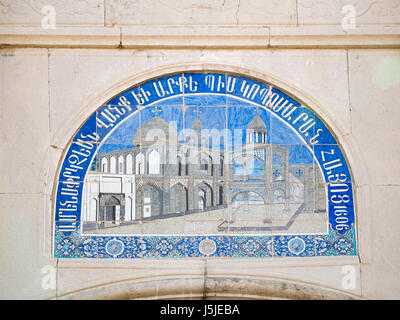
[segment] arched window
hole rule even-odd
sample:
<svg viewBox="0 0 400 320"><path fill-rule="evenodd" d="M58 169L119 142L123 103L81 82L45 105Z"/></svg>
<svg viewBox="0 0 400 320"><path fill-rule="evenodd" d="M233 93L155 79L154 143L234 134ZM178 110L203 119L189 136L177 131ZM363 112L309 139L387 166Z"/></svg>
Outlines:
<svg viewBox="0 0 400 320"><path fill-rule="evenodd" d="M158 151L154 149L149 153L148 160L149 158L148 167L148 173L151 174L159 174L160 172L160 156Z"/></svg>
<svg viewBox="0 0 400 320"><path fill-rule="evenodd" d="M206 208L206 199L207 201L206 195L206 191L203 189L199 189L198 192L198 209L202 211Z"/></svg>
<svg viewBox="0 0 400 320"><path fill-rule="evenodd" d="M197 194L194 196L197 197L197 200L195 198L195 202L197 201L197 208L201 210L212 207L214 204L214 196L212 187L208 184L203 182L198 185L196 189Z"/></svg>
<svg viewBox="0 0 400 320"><path fill-rule="evenodd" d="M125 200L125 217L124 219L125 221L134 220L136 219L133 208L134 202L132 197L131 196L127 196Z"/></svg>
<svg viewBox="0 0 400 320"><path fill-rule="evenodd" d="M118 172L119 174L123 174L124 172L124 158L121 154L118 158Z"/></svg>
<svg viewBox="0 0 400 320"><path fill-rule="evenodd" d="M129 155L126 158L126 174L132 174L133 172L133 158L131 154L127 154Z"/></svg>
<svg viewBox="0 0 400 320"><path fill-rule="evenodd" d="M108 162L107 158L102 158L101 163L101 170L103 173L107 173L108 171Z"/></svg>
<svg viewBox="0 0 400 320"><path fill-rule="evenodd" d="M144 169L145 159L144 154L140 152L140 153L137 154L135 159L136 161L136 174L143 174L145 173Z"/></svg>
<svg viewBox="0 0 400 320"><path fill-rule="evenodd" d="M118 171L116 170L117 162L115 156L112 156L110 159L110 173L114 173L114 174Z"/></svg>
<svg viewBox="0 0 400 320"><path fill-rule="evenodd" d="M88 221L96 221L98 213L97 210L97 206L98 202L96 198L92 198L90 202L90 205L89 216L87 220Z"/></svg>

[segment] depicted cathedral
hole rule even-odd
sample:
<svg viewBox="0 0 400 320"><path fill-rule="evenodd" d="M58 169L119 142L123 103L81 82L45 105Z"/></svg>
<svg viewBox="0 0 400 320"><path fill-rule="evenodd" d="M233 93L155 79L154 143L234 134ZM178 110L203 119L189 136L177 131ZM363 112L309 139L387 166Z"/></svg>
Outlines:
<svg viewBox="0 0 400 320"><path fill-rule="evenodd" d="M87 230L92 227L103 228L140 221L147 221L170 218L222 209L231 206L235 208L248 208L287 203L300 203L303 211L312 212L325 211L325 192L320 172L314 168L312 164L289 164L289 148L267 143L267 127L258 114L250 121L245 131L247 142L237 149L227 150L223 146L218 148L212 147L211 138L203 133L203 125L198 116L193 123L191 133L182 142L178 142L178 132L176 128L157 115L141 125L134 135L131 148L99 154L93 170L88 173L84 189L84 203L83 220Z"/></svg>

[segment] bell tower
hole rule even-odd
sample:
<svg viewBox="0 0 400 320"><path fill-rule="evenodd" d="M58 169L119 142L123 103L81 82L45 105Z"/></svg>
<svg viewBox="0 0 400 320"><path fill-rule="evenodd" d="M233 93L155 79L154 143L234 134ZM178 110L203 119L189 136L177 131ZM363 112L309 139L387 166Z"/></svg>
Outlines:
<svg viewBox="0 0 400 320"><path fill-rule="evenodd" d="M252 120L247 127L246 134L246 143L249 144L263 144L267 143L267 128L264 122L261 118L258 113L257 114Z"/></svg>

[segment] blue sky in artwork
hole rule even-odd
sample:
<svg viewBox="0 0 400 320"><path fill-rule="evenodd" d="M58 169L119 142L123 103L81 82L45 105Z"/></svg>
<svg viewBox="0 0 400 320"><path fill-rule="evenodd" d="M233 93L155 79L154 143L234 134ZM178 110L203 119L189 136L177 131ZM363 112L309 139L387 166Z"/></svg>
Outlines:
<svg viewBox="0 0 400 320"><path fill-rule="evenodd" d="M309 164L313 162L312 154L300 137L290 127L269 111L234 98L225 99L224 95L193 95L185 98L186 111L183 115L183 97L181 96L170 98L157 103L149 107L142 108L139 120L139 111L132 115L115 128L100 148L99 153L103 153L135 147L132 143L134 135L139 128L140 120L142 124L157 115L175 127L180 133L183 128L192 128L195 119L199 117L203 129L214 129L221 130L228 128L230 137L224 146L221 139L221 145L213 145L218 148L224 148L235 149L241 147L246 141L246 131L247 127L254 117L258 114L267 127L267 143L271 143L290 149L289 158L290 163L295 164ZM224 100L226 106L221 105ZM217 102L217 106L212 106ZM181 137L180 141L184 141Z"/></svg>

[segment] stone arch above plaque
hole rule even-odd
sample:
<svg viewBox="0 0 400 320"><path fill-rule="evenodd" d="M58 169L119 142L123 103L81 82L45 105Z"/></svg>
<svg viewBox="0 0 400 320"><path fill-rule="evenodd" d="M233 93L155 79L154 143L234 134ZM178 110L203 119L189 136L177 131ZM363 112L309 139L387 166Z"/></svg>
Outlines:
<svg viewBox="0 0 400 320"><path fill-rule="evenodd" d="M56 198L54 204L54 257L96 258L215 257L332 256L356 254L355 214L352 176L341 147L335 136L317 114L295 97L269 83L239 74L212 71L178 73L155 78L129 88L108 101L87 119L73 137L62 158L56 185Z"/></svg>

